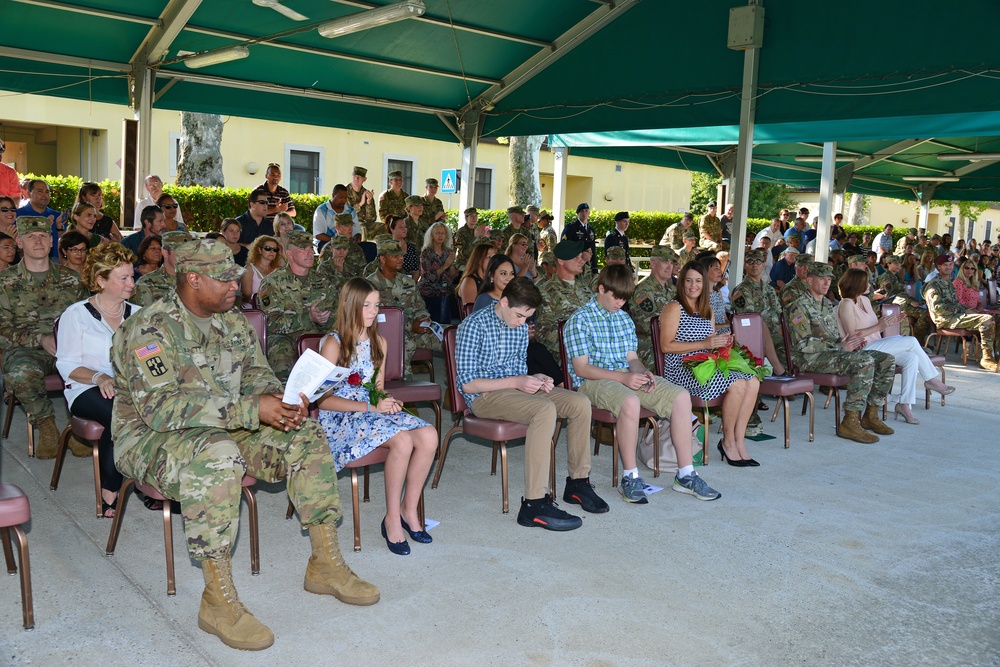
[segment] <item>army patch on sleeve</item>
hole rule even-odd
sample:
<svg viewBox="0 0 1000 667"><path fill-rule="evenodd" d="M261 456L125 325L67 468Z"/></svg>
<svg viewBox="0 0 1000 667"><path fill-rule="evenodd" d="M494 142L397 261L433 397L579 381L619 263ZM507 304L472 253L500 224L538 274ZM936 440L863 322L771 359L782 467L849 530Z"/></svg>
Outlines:
<svg viewBox="0 0 1000 667"><path fill-rule="evenodd" d="M746 308L746 300L742 293L737 293L736 297L733 299L733 303L736 307L741 308Z"/></svg>
<svg viewBox="0 0 1000 667"><path fill-rule="evenodd" d="M149 358L161 353L161 348L159 344L154 341L143 346L134 349L134 353L139 361L144 361Z"/></svg>
<svg viewBox="0 0 1000 667"><path fill-rule="evenodd" d="M801 323L801 322L805 320L805 315L803 314L798 314L793 318L792 323L793 325L797 325Z"/></svg>

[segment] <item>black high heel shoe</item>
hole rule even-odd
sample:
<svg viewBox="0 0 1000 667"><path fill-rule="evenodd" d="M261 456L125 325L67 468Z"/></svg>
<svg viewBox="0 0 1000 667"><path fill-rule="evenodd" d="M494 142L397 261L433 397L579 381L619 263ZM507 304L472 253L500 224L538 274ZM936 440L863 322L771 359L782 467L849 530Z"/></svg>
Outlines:
<svg viewBox="0 0 1000 667"><path fill-rule="evenodd" d="M726 454L723 447L722 440L720 440L717 446L723 461L734 467L746 467L752 465L747 461L740 459L731 459Z"/></svg>
<svg viewBox="0 0 1000 667"><path fill-rule="evenodd" d="M411 553L409 544L405 539L400 542L392 542L388 539L385 527L385 519L382 520L381 527L381 533L386 542L388 548L393 554L400 555L408 555Z"/></svg>
<svg viewBox="0 0 1000 667"><path fill-rule="evenodd" d="M403 529L409 534L410 538L419 543L428 544L432 542L432 538L426 530L415 531L410 528L405 520L401 518L401 524Z"/></svg>

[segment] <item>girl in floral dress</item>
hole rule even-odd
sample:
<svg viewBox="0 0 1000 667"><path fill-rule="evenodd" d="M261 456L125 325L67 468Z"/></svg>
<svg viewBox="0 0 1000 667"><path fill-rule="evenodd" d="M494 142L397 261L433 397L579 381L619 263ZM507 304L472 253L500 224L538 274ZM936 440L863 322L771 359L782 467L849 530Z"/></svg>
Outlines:
<svg viewBox="0 0 1000 667"><path fill-rule="evenodd" d="M335 333L328 334L321 342L320 351L323 356L339 366L350 368L351 376L332 393L318 402L321 423L328 440L337 470L381 446L389 450L385 464L386 514L382 524L382 533L391 552L402 555L410 553L404 530L417 542L429 543L432 539L418 519L418 503L437 448L438 435L432 425L403 411L401 402L383 393L374 404L370 404L370 390L363 384L373 384L380 391L384 391L384 365L386 342L378 333L379 290L367 280L353 277L341 290Z"/></svg>

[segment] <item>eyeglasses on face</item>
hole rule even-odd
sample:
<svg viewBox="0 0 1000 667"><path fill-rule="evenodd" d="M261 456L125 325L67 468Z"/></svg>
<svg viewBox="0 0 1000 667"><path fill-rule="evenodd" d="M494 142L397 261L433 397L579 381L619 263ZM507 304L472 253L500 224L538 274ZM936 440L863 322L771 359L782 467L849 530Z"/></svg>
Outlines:
<svg viewBox="0 0 1000 667"><path fill-rule="evenodd" d="M85 254L87 252L87 248L79 248L71 247L66 250L67 253L81 254Z"/></svg>
<svg viewBox="0 0 1000 667"><path fill-rule="evenodd" d="M180 206L179 205L175 203L173 204L165 204L161 205L161 208L166 209L176 209Z"/></svg>
<svg viewBox="0 0 1000 667"><path fill-rule="evenodd" d="M277 247L267 245L269 246L261 246L261 250L264 251L271 252L275 252L279 249Z"/></svg>
<svg viewBox="0 0 1000 667"><path fill-rule="evenodd" d="M763 264L762 260L753 259L755 260L748 260L745 262L749 265L758 265Z"/></svg>
<svg viewBox="0 0 1000 667"><path fill-rule="evenodd" d="M269 201L265 200L254 200L252 203L260 205L267 205Z"/></svg>
<svg viewBox="0 0 1000 667"><path fill-rule="evenodd" d="M9 212L16 212L17 209L12 207L0 207L0 212L6 213Z"/></svg>
<svg viewBox="0 0 1000 667"><path fill-rule="evenodd" d="M14 251L16 248L16 246L11 244L7 244L3 245L0 245L0 250L5 251Z"/></svg>

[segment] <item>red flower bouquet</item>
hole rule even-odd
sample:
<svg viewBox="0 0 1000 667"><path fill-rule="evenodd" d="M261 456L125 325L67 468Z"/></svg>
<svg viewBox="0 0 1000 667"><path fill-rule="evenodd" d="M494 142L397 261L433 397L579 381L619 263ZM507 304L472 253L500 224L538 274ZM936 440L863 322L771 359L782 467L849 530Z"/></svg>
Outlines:
<svg viewBox="0 0 1000 667"><path fill-rule="evenodd" d="M744 345L720 348L710 351L687 355L681 358L683 365L691 370L696 380L702 385L707 385L716 372L721 371L727 379L731 370L754 375L760 380L771 374L771 367L755 356Z"/></svg>
<svg viewBox="0 0 1000 667"><path fill-rule="evenodd" d="M360 385L369 392L369 403L374 406L378 404L383 399L387 397L387 393L378 388L376 381L380 368L376 368L370 381ZM349 376L348 381L350 382L351 378Z"/></svg>

